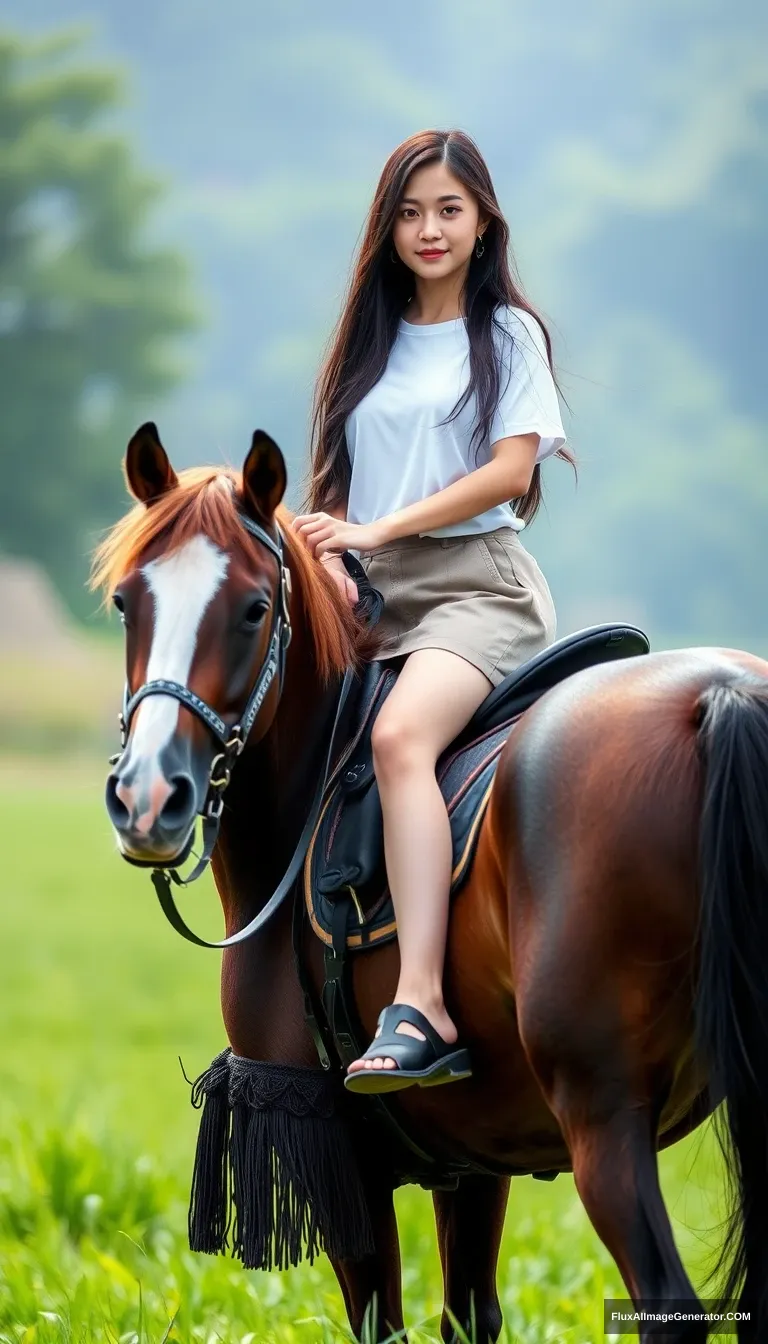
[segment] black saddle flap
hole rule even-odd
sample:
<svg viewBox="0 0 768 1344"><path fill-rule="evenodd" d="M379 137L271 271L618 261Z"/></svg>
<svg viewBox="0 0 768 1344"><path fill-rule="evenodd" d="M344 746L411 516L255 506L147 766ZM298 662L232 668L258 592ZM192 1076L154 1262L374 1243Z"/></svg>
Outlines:
<svg viewBox="0 0 768 1344"><path fill-rule="evenodd" d="M373 790L374 797L366 797L375 781L372 751L371 734L376 715L396 682L396 671L378 662L370 664L366 679L365 693L362 698L361 722L340 774L336 792L341 813L344 803L354 798L354 811L350 813L352 825L347 824L337 833L333 851L333 863L318 875L316 884L319 891L331 897L349 884L358 885L365 875L376 872L383 857L383 838L381 834L381 812L377 789Z"/></svg>
<svg viewBox="0 0 768 1344"><path fill-rule="evenodd" d="M351 885L357 889L367 884L380 872L384 859L381 805L375 778L370 778L365 796L356 797L354 815L350 814L353 825L337 824L332 852L333 862L316 876L316 890L331 899ZM344 804L340 801L339 806L343 808Z"/></svg>

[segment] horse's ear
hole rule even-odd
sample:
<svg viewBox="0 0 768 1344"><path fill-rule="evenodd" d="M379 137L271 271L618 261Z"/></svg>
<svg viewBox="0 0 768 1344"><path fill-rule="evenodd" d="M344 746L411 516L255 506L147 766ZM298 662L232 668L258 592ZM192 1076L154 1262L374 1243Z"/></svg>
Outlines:
<svg viewBox="0 0 768 1344"><path fill-rule="evenodd" d="M264 430L256 430L253 435L251 446L243 468L243 502L248 511L270 521L285 492L287 481L285 462L281 450L272 438Z"/></svg>
<svg viewBox="0 0 768 1344"><path fill-rule="evenodd" d="M128 444L124 466L127 483L131 493L140 502L148 505L178 484L178 478L160 441L156 425L152 422L147 422L138 429Z"/></svg>

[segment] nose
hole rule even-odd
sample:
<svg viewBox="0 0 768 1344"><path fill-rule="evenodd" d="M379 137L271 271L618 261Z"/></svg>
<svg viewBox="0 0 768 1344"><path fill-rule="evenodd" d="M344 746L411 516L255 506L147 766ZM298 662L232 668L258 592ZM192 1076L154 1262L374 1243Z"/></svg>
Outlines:
<svg viewBox="0 0 768 1344"><path fill-rule="evenodd" d="M157 819L165 828L176 829L181 825L185 825L195 814L195 792L194 783L189 773L179 772L169 780L170 791L162 807Z"/></svg>
<svg viewBox="0 0 768 1344"><path fill-rule="evenodd" d="M178 769L168 777L158 770L151 779L141 779L135 775L123 777L119 765L108 778L106 788L106 806L109 817L125 849L131 853L165 852L183 844L194 822L196 811L196 792L193 778L187 771Z"/></svg>

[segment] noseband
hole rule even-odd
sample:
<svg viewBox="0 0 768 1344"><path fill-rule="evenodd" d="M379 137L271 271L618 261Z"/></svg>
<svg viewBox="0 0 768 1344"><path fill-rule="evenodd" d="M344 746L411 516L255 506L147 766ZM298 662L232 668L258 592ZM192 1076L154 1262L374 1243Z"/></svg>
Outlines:
<svg viewBox="0 0 768 1344"><path fill-rule="evenodd" d="M111 764L116 764L125 749L132 720L138 706L152 694L174 697L205 724L221 747L211 763L205 800L199 813L202 817L203 848L196 866L186 879L181 878L175 867L187 857L193 841L193 833L186 849L167 866L122 855L128 863L153 869L151 876L162 908L173 927L186 939L200 946L223 948L242 942L263 927L280 905L297 877L322 801L341 714L352 684L353 668L347 668L341 688L325 761L310 812L288 869L279 886L256 917L242 930L219 942L210 942L192 933L181 916L172 895L171 881L178 886L186 886L198 879L210 862L218 837L223 807L223 795L229 783L234 765L244 748L266 694L276 674L278 679L278 703L283 693L286 653L292 637L290 610L291 577L284 558L282 533L276 523L277 540L251 518L241 513L239 519L246 531L276 556L279 573L279 601L273 605L269 647L243 711L237 722L230 726L204 701L179 682L158 678L144 684L131 697L126 683L122 713L119 717L121 733L121 752L111 758Z"/></svg>

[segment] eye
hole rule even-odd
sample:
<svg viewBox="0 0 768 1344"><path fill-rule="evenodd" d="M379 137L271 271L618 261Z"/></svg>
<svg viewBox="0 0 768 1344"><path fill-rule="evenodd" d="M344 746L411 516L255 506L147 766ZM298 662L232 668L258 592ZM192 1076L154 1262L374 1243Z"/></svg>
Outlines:
<svg viewBox="0 0 768 1344"><path fill-rule="evenodd" d="M114 606L119 613L123 624L126 624L124 599L120 593L116 592L113 596L112 600Z"/></svg>
<svg viewBox="0 0 768 1344"><path fill-rule="evenodd" d="M249 633L255 630L261 622L265 613L269 608L269 602L262 598L252 600L246 608L241 621L241 627L245 632Z"/></svg>

